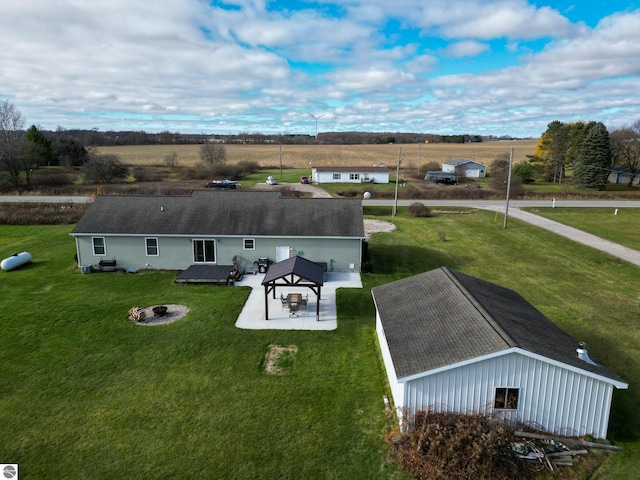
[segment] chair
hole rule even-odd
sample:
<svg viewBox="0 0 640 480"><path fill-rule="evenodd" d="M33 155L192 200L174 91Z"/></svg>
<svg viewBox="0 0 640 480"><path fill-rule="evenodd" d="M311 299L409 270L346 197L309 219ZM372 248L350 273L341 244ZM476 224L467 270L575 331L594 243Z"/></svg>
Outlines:
<svg viewBox="0 0 640 480"><path fill-rule="evenodd" d="M308 293L305 297L300 299L300 307L305 309L306 312L308 300Z"/></svg>
<svg viewBox="0 0 640 480"><path fill-rule="evenodd" d="M287 307L288 309L289 305L289 302L287 298L283 296L282 292L280 298L282 305L282 310L286 309L284 308Z"/></svg>

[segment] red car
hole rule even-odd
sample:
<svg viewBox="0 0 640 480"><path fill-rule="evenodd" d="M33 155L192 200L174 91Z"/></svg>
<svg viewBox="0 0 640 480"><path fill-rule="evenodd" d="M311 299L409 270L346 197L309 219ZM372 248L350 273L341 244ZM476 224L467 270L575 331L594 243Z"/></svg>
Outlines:
<svg viewBox="0 0 640 480"><path fill-rule="evenodd" d="M303 184L309 184L309 180L307 176L302 176L300 180L300 183Z"/></svg>

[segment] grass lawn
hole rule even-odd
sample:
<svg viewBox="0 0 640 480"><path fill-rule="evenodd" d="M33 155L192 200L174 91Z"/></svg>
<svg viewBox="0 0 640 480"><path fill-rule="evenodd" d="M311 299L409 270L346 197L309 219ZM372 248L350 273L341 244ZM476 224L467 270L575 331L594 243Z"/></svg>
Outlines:
<svg viewBox="0 0 640 480"><path fill-rule="evenodd" d="M0 461L20 463L22 478L110 478L130 476L137 478L406 478L388 460L384 437L394 425L383 415L386 383L375 335L375 317L369 288L443 265L514 289L575 337L587 342L590 353L631 383L631 390L615 392L609 436L626 449L610 456L596 478L631 478L640 468L640 419L637 413L640 395L634 386L640 383L640 340L636 302L640 270L608 256L513 220L506 231L494 213L438 214L421 220L407 216L405 208L399 208L396 232L375 234L370 246L374 273L363 276L364 288L338 290L338 328L335 332L249 331L236 329L233 324L249 292L244 288L174 285L174 275L166 272L81 274L76 271L71 227L0 227L0 258L25 249L33 255L34 263L26 268L0 274L0 296L4 308L0 352ZM134 325L125 318L132 305L147 306L160 303L184 304L192 310L183 320L167 326L147 327ZM264 374L263 359L270 345L298 347L283 376ZM365 208L366 217L389 220L388 209Z"/></svg>
<svg viewBox="0 0 640 480"><path fill-rule="evenodd" d="M525 210L561 223L571 226L634 249L640 250L640 235L637 227L640 223L640 209L634 208L579 208L561 207L559 208L522 208Z"/></svg>

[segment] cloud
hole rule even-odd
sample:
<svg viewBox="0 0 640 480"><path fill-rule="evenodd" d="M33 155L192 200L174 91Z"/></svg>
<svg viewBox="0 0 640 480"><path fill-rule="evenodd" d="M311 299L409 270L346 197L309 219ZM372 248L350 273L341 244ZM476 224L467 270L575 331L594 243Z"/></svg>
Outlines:
<svg viewBox="0 0 640 480"><path fill-rule="evenodd" d="M458 58L463 57L472 57L489 50L489 46L485 44L475 41L464 41L450 44L445 50L445 55L450 57L454 57Z"/></svg>

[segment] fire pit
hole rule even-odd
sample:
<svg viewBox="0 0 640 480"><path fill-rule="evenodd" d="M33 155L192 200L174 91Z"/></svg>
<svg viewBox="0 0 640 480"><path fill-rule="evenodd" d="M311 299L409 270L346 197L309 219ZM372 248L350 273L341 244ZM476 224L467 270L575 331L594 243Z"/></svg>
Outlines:
<svg viewBox="0 0 640 480"><path fill-rule="evenodd" d="M163 317L167 315L167 306L156 306L152 308L155 317Z"/></svg>

